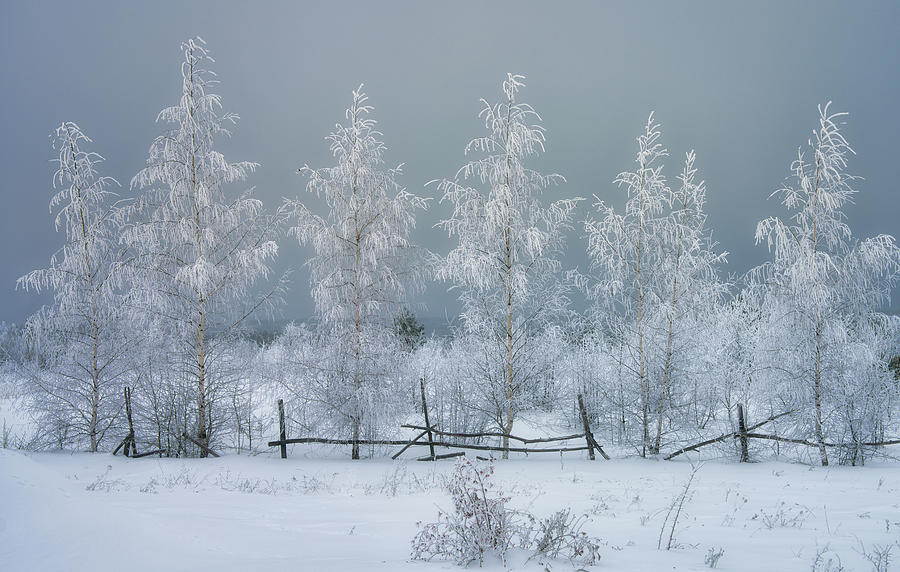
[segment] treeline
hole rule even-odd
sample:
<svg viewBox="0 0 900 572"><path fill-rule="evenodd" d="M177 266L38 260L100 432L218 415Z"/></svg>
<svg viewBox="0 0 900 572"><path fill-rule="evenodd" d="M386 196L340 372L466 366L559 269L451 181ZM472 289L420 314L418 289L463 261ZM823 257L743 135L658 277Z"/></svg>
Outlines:
<svg viewBox="0 0 900 572"><path fill-rule="evenodd" d="M704 211L707 192L694 151L685 153L672 177L659 125L652 114L636 140L635 163L613 180L626 199L623 211L596 200L584 222L575 222L585 204L579 197L547 202L542 193L566 180L531 167L546 141L538 112L520 100L524 77L508 74L498 103L482 102L483 131L464 148L466 161L452 176L429 183L451 214L439 224L452 243L447 253L430 253L409 240L418 213L434 205L401 186L402 169L384 164L385 146L361 86L329 138L333 166L300 168L309 191L325 200L325 213L312 212L301 199L287 200L272 213L248 192L229 191L250 177L258 164L226 159L215 147L238 119L224 110L205 44L198 38L183 43L183 97L158 115L164 130L151 144L146 167L131 179L129 200L114 201L117 181L101 173L103 157L90 150L91 140L72 122L63 123L55 133L56 165L50 207L67 240L47 266L21 277L21 288L53 292L53 302L30 318L23 332L4 335L5 367L25 395L41 429L21 444L37 447L112 449L123 434L123 388L130 387L139 441L168 455L205 455L206 446L254 450L273 434L271 407L277 396L286 396L292 432L350 438L353 458L360 457L359 439L386 436L421 407L416 391L424 379L434 422L445 431L512 431L514 423L530 410L569 415L577 394L583 394L600 436L642 455L653 455L739 427L738 409L751 421L791 412L777 420L778 435L810 444L817 462L862 463L875 444L898 432L898 383L891 369L900 330L898 318L879 313L900 274L900 251L891 235L854 239L842 210L856 193L846 167L853 152L840 130L843 115L821 106L811 140L799 151L779 196L784 215L759 221L755 240L768 245L772 260L734 280L722 277L724 255L712 239ZM262 346L248 336L249 319L277 308L287 291L287 280L269 275L280 241L288 237L314 250L308 261L317 325L293 325ZM451 339L426 339L413 314L404 309L428 280L442 280L459 295L464 311ZM592 265L582 273L563 268L559 258L573 229L582 237ZM577 289L589 297L590 312L576 316L568 298Z"/></svg>

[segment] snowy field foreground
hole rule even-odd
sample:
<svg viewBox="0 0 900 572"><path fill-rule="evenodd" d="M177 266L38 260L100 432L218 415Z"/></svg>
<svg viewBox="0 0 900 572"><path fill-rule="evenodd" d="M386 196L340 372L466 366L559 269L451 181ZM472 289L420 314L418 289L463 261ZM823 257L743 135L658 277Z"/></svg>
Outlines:
<svg viewBox="0 0 900 572"><path fill-rule="evenodd" d="M25 453L0 449L0 569L7 572L41 570L213 570L217 571L344 570L437 570L458 568L451 562L410 560L410 541L417 531L416 521L435 521L438 507L452 508L442 483L453 468L453 460L434 463L305 458L299 449L287 461L267 456L229 456L218 459L128 459L102 454ZM605 541L597 570L704 570L709 549L724 549L717 570L840 570L874 570L876 555L892 546L891 565L900 558L900 465L822 468L772 462L744 465L708 461L697 472L675 532L676 549L656 549L667 510L683 489L691 471L690 463L629 459L606 462L543 457L496 462L496 482L511 498L510 505L542 517L567 506L589 517L585 530ZM569 570L574 567L567 561L532 558L521 552L511 555L508 570ZM486 560L485 569L503 569L501 561Z"/></svg>

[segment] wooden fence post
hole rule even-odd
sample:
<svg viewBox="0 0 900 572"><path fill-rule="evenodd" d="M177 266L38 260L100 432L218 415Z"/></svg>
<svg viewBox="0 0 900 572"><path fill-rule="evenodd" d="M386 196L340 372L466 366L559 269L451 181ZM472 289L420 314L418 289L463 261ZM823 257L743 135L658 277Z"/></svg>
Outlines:
<svg viewBox="0 0 900 572"><path fill-rule="evenodd" d="M435 451L433 443L433 438L428 414L424 386L424 377L420 379L421 398L426 429L430 450L430 454L433 460L435 459Z"/></svg>
<svg viewBox="0 0 900 572"><path fill-rule="evenodd" d="M577 399L584 430L590 460L595 460L594 449L593 451L594 441L590 430L589 423L585 408L583 402L582 394L578 394Z"/></svg>
<svg viewBox="0 0 900 572"><path fill-rule="evenodd" d="M739 437L741 449L741 457L740 462L744 463L749 462L748 440L744 410L742 404L738 403L737 405L738 419Z"/></svg>
<svg viewBox="0 0 900 572"><path fill-rule="evenodd" d="M126 415L129 427L129 431L125 445L124 452L124 456L133 456L137 454L132 416L132 410L130 397L131 393L129 387L124 387L124 392L126 411Z"/></svg>
<svg viewBox="0 0 900 572"><path fill-rule="evenodd" d="M280 449L281 459L287 459L286 440L286 429L283 399L278 399L277 403L279 416L279 422L280 438L281 442Z"/></svg>

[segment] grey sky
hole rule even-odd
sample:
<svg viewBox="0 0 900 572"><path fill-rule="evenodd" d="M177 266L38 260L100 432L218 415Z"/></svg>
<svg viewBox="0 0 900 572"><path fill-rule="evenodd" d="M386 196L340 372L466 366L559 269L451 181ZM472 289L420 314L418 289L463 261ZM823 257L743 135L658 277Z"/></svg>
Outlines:
<svg viewBox="0 0 900 572"><path fill-rule="evenodd" d="M900 131L900 4L893 2L543 2L84 2L5 2L0 5L0 126L0 173L3 198L0 228L0 320L21 321L46 299L14 289L16 277L45 264L64 236L54 232L47 207L52 169L49 134L62 121L76 121L95 142L94 149L106 157L105 172L123 182L122 196L129 196L128 181L143 166L149 145L161 128L153 122L160 109L177 101L180 90L180 41L196 34L206 39L214 57L225 108L242 116L233 138L221 147L231 159L260 161L262 168L249 180L268 207L274 209L283 196L304 196L304 180L295 172L300 165L327 166L331 160L324 138L349 104L351 90L364 81L388 147L387 162L406 164L403 182L412 192L434 195L422 185L430 179L452 175L462 163L465 142L480 133L479 98L496 99L507 70L528 76L522 99L532 104L544 118L549 144L539 167L566 175L569 184L552 191L552 197L596 195L619 206L625 200L611 182L618 172L632 167L635 139L651 109L662 124L664 143L671 152L666 175L674 180L684 152L694 147L708 190L709 221L722 248L730 252L726 272L741 273L766 259L766 247L753 245L756 221L785 211L767 196L783 182L796 150L816 125L816 104L832 99L835 109L851 112L845 133L857 152L850 171L864 177L848 219L858 238L880 233L900 234L898 135ZM447 252L450 242L433 224L448 212L437 203L419 222L418 241L436 251ZM305 271L295 272L285 318L303 318L313 311ZM424 315L456 314L455 298L440 284L430 286L421 299L429 305ZM281 242L280 266L300 267L308 254L286 239ZM585 267L584 244L578 231L570 237L566 265Z"/></svg>

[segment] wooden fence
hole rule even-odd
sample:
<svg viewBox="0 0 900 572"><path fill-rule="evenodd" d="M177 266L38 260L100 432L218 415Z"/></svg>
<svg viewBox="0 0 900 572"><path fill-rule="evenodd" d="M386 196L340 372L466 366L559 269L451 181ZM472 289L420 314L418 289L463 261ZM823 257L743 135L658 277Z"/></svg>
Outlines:
<svg viewBox="0 0 900 572"><path fill-rule="evenodd" d="M849 448L862 447L880 447L900 444L900 439L890 439L878 441L851 443L841 443L825 442L819 443L803 439L785 437L774 434L766 434L756 433L752 431L780 418L793 414L797 410L789 410L772 416L747 428L743 404L737 404L738 416L738 430L682 448L667 455L663 460L670 460L684 453L690 452L712 444L732 439L738 439L741 447L740 462L749 462L748 443L750 439L768 440L777 442L801 445L809 447Z"/></svg>
<svg viewBox="0 0 900 572"><path fill-rule="evenodd" d="M582 451L587 451L590 459L595 460L595 450L605 459L611 459L597 442L591 431L582 396L578 394L578 403L584 432L570 435L530 439L498 432L460 433L439 430L431 424L425 396L424 383L420 381L422 408L425 425L401 425L401 427L420 431L413 439L406 441L361 439L355 440L323 438L315 437L287 438L283 400L278 399L279 431L279 440L267 442L269 447L279 447L282 460L287 458L287 444L313 443L343 445L402 445L401 449L391 456L396 459L413 446L426 446L430 449L428 455L416 459L420 461L433 461L465 455L465 451L459 451L443 454L436 454L435 447L469 450L526 453L556 453ZM522 446L506 447L473 443L466 443L444 440L443 438L458 439L503 438L520 442ZM556 443L583 438L586 443L582 446L526 447L538 443Z"/></svg>

